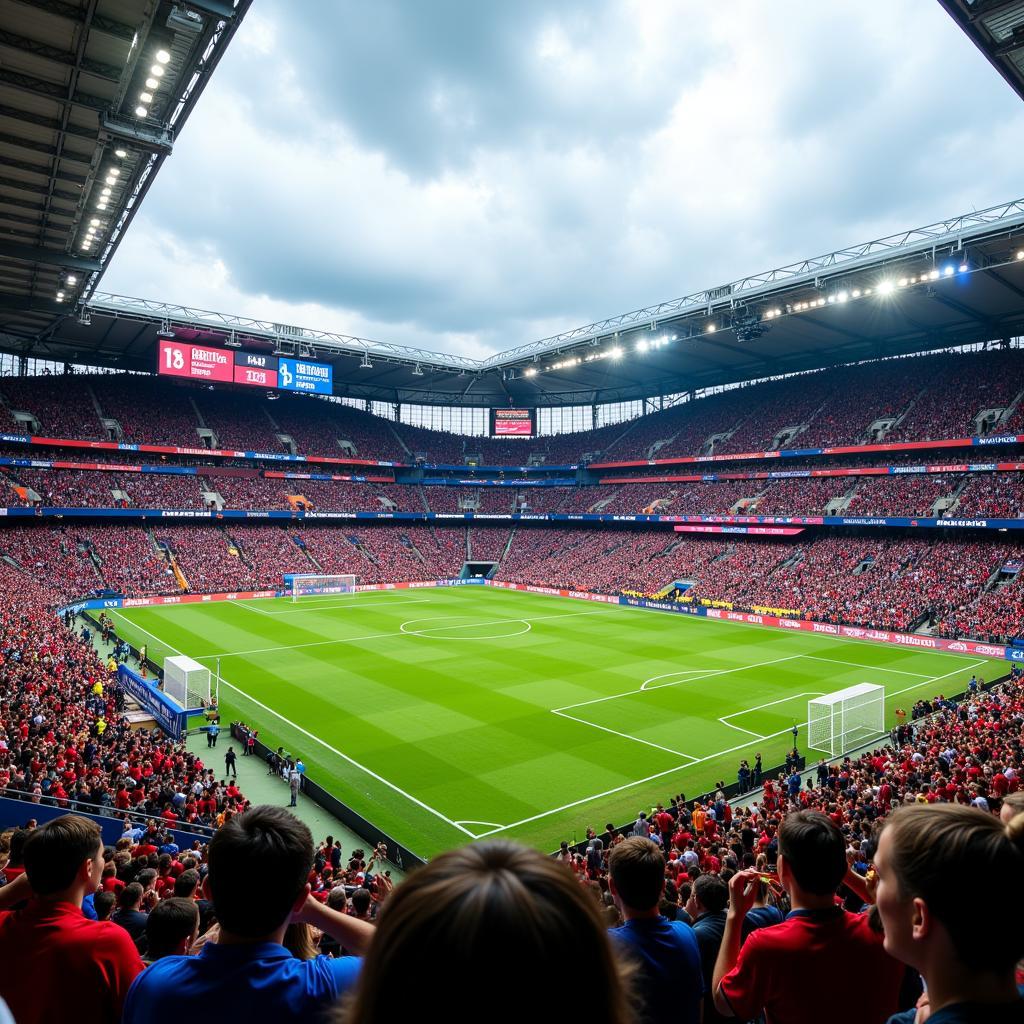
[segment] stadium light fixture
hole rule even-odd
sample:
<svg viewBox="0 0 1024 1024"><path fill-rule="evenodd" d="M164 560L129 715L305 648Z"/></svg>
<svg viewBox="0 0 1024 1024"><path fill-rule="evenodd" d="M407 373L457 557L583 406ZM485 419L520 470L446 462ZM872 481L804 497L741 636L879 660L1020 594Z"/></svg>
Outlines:
<svg viewBox="0 0 1024 1024"><path fill-rule="evenodd" d="M706 329L707 333L714 333L717 329L715 323L709 323Z"/></svg>
<svg viewBox="0 0 1024 1024"><path fill-rule="evenodd" d="M137 117L144 118L148 115L148 108L140 104L135 109L135 113Z"/></svg>
<svg viewBox="0 0 1024 1024"><path fill-rule="evenodd" d="M155 60L162 65L166 65L170 60L170 53L162 48L155 55Z"/></svg>
<svg viewBox="0 0 1024 1024"><path fill-rule="evenodd" d="M100 218L92 218L90 221L90 225L93 227L99 227L101 223Z"/></svg>
<svg viewBox="0 0 1024 1024"><path fill-rule="evenodd" d="M847 302L849 298L849 295L847 291L843 290L838 293L837 297L837 301L841 303Z"/></svg>
<svg viewBox="0 0 1024 1024"><path fill-rule="evenodd" d="M899 279L898 283L900 287L906 287L909 283L908 279L905 277Z"/></svg>
<svg viewBox="0 0 1024 1024"><path fill-rule="evenodd" d="M955 269L952 265L948 265L943 268L943 275L947 277L951 276L955 273Z"/></svg>
<svg viewBox="0 0 1024 1024"><path fill-rule="evenodd" d="M127 150L123 149L116 149L115 152L115 156L119 158L119 159L123 159L127 157Z"/></svg>
<svg viewBox="0 0 1024 1024"><path fill-rule="evenodd" d="M368 356L368 353L364 352L359 366L361 368L370 369L374 367Z"/></svg>
<svg viewBox="0 0 1024 1024"><path fill-rule="evenodd" d="M532 377L537 376L538 370L535 366L531 366L526 368L524 372L524 376L528 377Z"/></svg>
<svg viewBox="0 0 1024 1024"><path fill-rule="evenodd" d="M117 178L112 175L108 175L105 179L105 183L109 186L114 186L117 182Z"/></svg>
<svg viewBox="0 0 1024 1024"><path fill-rule="evenodd" d="M887 296L892 294L895 288L893 281L889 279L885 279L878 283L877 291L880 295Z"/></svg>
<svg viewBox="0 0 1024 1024"><path fill-rule="evenodd" d="M158 64L154 64L150 69L150 73L153 77L160 78L164 75L165 71L163 67Z"/></svg>
<svg viewBox="0 0 1024 1024"><path fill-rule="evenodd" d="M958 269L960 273L964 273L968 272L969 268L969 264L965 261L960 264Z"/></svg>
<svg viewBox="0 0 1024 1024"><path fill-rule="evenodd" d="M412 371L412 375L419 376L423 376L424 374L422 369L419 363L416 363Z"/></svg>
<svg viewBox="0 0 1024 1024"><path fill-rule="evenodd" d="M1016 256L1017 261L1024 260L1024 249L1022 249L1017 251Z"/></svg>
<svg viewBox="0 0 1024 1024"><path fill-rule="evenodd" d="M152 103L153 99L153 93L145 91L140 94L139 98L143 103L148 104Z"/></svg>
<svg viewBox="0 0 1024 1024"><path fill-rule="evenodd" d="M56 301L60 302L64 301L65 296L65 292L63 290L56 292Z"/></svg>
<svg viewBox="0 0 1024 1024"><path fill-rule="evenodd" d="M146 79L145 85L148 90L155 90L159 85L159 79L152 77Z"/></svg>
<svg viewBox="0 0 1024 1024"><path fill-rule="evenodd" d="M73 286L77 284L77 276L72 274L67 276L66 281L67 286Z"/></svg>
<svg viewBox="0 0 1024 1024"><path fill-rule="evenodd" d="M935 280L940 277L940 273L938 269L932 269L928 275L928 280Z"/></svg>
<svg viewBox="0 0 1024 1024"><path fill-rule="evenodd" d="M648 341L642 339L637 342L636 347L636 351L642 353L646 353L648 350Z"/></svg>
<svg viewBox="0 0 1024 1024"><path fill-rule="evenodd" d="M623 350L620 346L616 346L609 351L609 357L613 360L617 360L623 357Z"/></svg>

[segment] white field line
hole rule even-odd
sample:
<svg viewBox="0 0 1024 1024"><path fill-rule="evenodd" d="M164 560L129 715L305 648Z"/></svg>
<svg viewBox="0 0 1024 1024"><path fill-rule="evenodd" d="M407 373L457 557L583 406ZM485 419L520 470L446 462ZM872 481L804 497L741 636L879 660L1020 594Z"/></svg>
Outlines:
<svg viewBox="0 0 1024 1024"><path fill-rule="evenodd" d="M807 659L819 661L856 668L861 668L867 671L869 667L856 663L814 655L802 655ZM878 666L870 669L876 672L880 671L891 674L898 674L912 676L920 678L922 674L910 671Z"/></svg>
<svg viewBox="0 0 1024 1024"><path fill-rule="evenodd" d="M552 712L561 717L617 736L661 750L674 755L688 758L691 762L697 760L690 755L635 736L618 731L605 726L594 723L565 714L560 711L556 710Z"/></svg>
<svg viewBox="0 0 1024 1024"><path fill-rule="evenodd" d="M667 673L662 676L650 677L640 688L576 703L552 709L556 713L574 708L607 701L639 693L677 685L686 682L692 682L765 666L800 658L805 656L797 654L758 663L719 670L711 670L701 675L687 674L687 678L679 679L675 682L664 683L654 687L646 687L646 683L656 679L674 675L674 673Z"/></svg>
<svg viewBox="0 0 1024 1024"><path fill-rule="evenodd" d="M400 631L394 632L380 633L322 641L310 642L293 645L283 645L258 649L197 656L194 661L211 660L218 657L225 658L246 656L250 655L303 649L307 648L357 642L357 641L405 636L415 636L419 634ZM594 614L601 614L596 610L535 617L528 619L519 618L511 619L497 619L446 627L435 627L435 629L446 628L468 628L517 622L531 623L545 620Z"/></svg>
<svg viewBox="0 0 1024 1024"><path fill-rule="evenodd" d="M273 617L303 613L311 611L331 610L341 608L354 611L367 607L382 606L392 606L402 604L411 604L430 603L429 599L403 599L405 600L365 602L325 603L311 603L303 606L290 608L279 611L272 612L258 606L254 603L243 600L236 600L234 604L242 606L256 612Z"/></svg>
<svg viewBox="0 0 1024 1024"><path fill-rule="evenodd" d="M750 747L755 742L753 739L745 743L695 759L687 763L656 773L645 778L632 781L602 792L588 796L503 826L488 833L484 833L476 838L483 838L527 824L595 800L601 799L656 780L712 759ZM785 729L760 738L767 740L789 733L790 729Z"/></svg>
<svg viewBox="0 0 1024 1024"><path fill-rule="evenodd" d="M735 725L728 719L750 713L779 704L786 703L791 700L797 700L802 697L824 695L820 692L807 691L802 693L782 698L724 716L717 719L720 723L730 728L753 735L759 739L765 739L762 735Z"/></svg>
<svg viewBox="0 0 1024 1024"><path fill-rule="evenodd" d="M220 676L220 683L240 694L248 700L316 743L423 809L470 837L475 838L474 833L383 777L268 706ZM160 644L180 656L181 652L150 632L126 619L131 624Z"/></svg>
<svg viewBox="0 0 1024 1024"><path fill-rule="evenodd" d="M975 661L964 667L956 669L952 671L939 676L927 677L923 677L921 682L911 686L895 691L886 693L886 698L896 696L919 688L926 683L933 683L950 677L957 674L964 673L968 670L985 664L985 659Z"/></svg>

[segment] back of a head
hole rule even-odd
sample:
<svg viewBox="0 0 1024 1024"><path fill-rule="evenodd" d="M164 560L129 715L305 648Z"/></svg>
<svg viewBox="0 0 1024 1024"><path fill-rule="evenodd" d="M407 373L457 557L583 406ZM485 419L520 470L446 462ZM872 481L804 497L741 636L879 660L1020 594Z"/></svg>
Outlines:
<svg viewBox="0 0 1024 1024"><path fill-rule="evenodd" d="M693 886L693 894L705 909L710 913L717 913L725 910L729 902L729 892L727 883L718 875L710 874L704 874L697 878Z"/></svg>
<svg viewBox="0 0 1024 1024"><path fill-rule="evenodd" d="M800 888L809 893L822 896L834 893L847 873L846 845L840 830L828 816L818 811L795 811L786 816L779 828L778 835L779 852Z"/></svg>
<svg viewBox="0 0 1024 1024"><path fill-rule="evenodd" d="M650 910L658 904L665 881L665 862L663 852L652 840L639 836L628 838L614 847L609 855L609 872L619 897L624 905L635 911L641 912Z"/></svg>
<svg viewBox="0 0 1024 1024"><path fill-rule="evenodd" d="M340 911L344 911L347 905L348 899L346 890L344 885L338 885L330 890L327 901L327 905L332 909Z"/></svg>
<svg viewBox="0 0 1024 1024"><path fill-rule="evenodd" d="M223 929L241 937L255 939L268 935L285 922L304 888L313 862L313 841L308 827L285 809L269 805L260 805L231 818L213 836L208 849L208 877L210 893L218 921Z"/></svg>
<svg viewBox="0 0 1024 1024"><path fill-rule="evenodd" d="M96 856L101 848L101 832L98 825L86 818L68 814L55 819L32 831L24 844L24 866L33 892L38 896L47 896L59 893L71 886L83 862Z"/></svg>
<svg viewBox="0 0 1024 1024"><path fill-rule="evenodd" d="M174 896L182 898L191 898L194 894L199 884L199 875L197 871L193 869L189 869L182 872L175 881L174 888Z"/></svg>
<svg viewBox="0 0 1024 1024"><path fill-rule="evenodd" d="M138 882L133 882L123 887L117 895L117 904L119 909L130 909L136 905L141 899L143 894L143 888Z"/></svg>
<svg viewBox="0 0 1024 1024"><path fill-rule="evenodd" d="M183 940L190 939L199 926L199 910L193 900L172 897L159 902L150 913L146 922L147 952L148 959L156 960L179 952Z"/></svg>
<svg viewBox="0 0 1024 1024"><path fill-rule="evenodd" d="M362 887L357 889L352 893L351 900L352 908L356 915L363 916L368 913L372 902L372 897L370 891Z"/></svg>
<svg viewBox="0 0 1024 1024"><path fill-rule="evenodd" d="M629 1020L621 966L615 962L597 905L563 866L533 850L504 841L486 841L445 853L411 875L384 904L377 933L366 958L355 1000L345 1015L346 1021L363 1023L402 1019L422 1012L424 992L450 991L467 1014L486 1015L488 1007L498 1007L501 1019L535 1017L540 996L546 1018L579 1017L591 1024L617 1024Z"/></svg>
<svg viewBox="0 0 1024 1024"><path fill-rule="evenodd" d="M919 804L897 809L884 829L888 841L889 865L904 899L920 898L947 930L959 958L974 970L1008 970L1024 956L1024 886L1024 814L1018 815L1008 824L977 808L955 804Z"/></svg>

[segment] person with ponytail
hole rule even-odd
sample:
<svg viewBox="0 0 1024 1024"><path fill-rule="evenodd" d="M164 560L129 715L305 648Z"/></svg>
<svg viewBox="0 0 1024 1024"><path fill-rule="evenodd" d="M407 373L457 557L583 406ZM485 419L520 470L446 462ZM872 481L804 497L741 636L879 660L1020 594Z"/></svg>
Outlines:
<svg viewBox="0 0 1024 1024"><path fill-rule="evenodd" d="M920 805L900 807L883 828L874 864L877 877L876 904L884 927L886 951L919 971L927 988L917 1010L892 1017L889 1024L1023 1024L1024 1004L1015 982L1015 966L1024 953L1024 814L1018 814L1008 823L977 808L954 804Z"/></svg>

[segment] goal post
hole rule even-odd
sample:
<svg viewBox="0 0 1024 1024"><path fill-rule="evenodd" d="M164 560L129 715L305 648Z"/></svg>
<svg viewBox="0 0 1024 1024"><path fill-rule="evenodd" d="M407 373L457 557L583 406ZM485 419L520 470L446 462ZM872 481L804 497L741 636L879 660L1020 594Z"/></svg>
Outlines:
<svg viewBox="0 0 1024 1024"><path fill-rule="evenodd" d="M825 753L830 757L837 757L886 733L885 720L885 686L869 683L861 683L833 693L817 697L808 702L808 715L807 734L809 747Z"/></svg>
<svg viewBox="0 0 1024 1024"><path fill-rule="evenodd" d="M288 579L289 588L292 601L296 601L303 597L330 595L348 595L355 594L357 577L352 574L329 575L319 574L293 574Z"/></svg>
<svg viewBox="0 0 1024 1024"><path fill-rule="evenodd" d="M211 673L209 668L186 656L175 656L164 659L163 693L186 711L200 710L211 704Z"/></svg>

